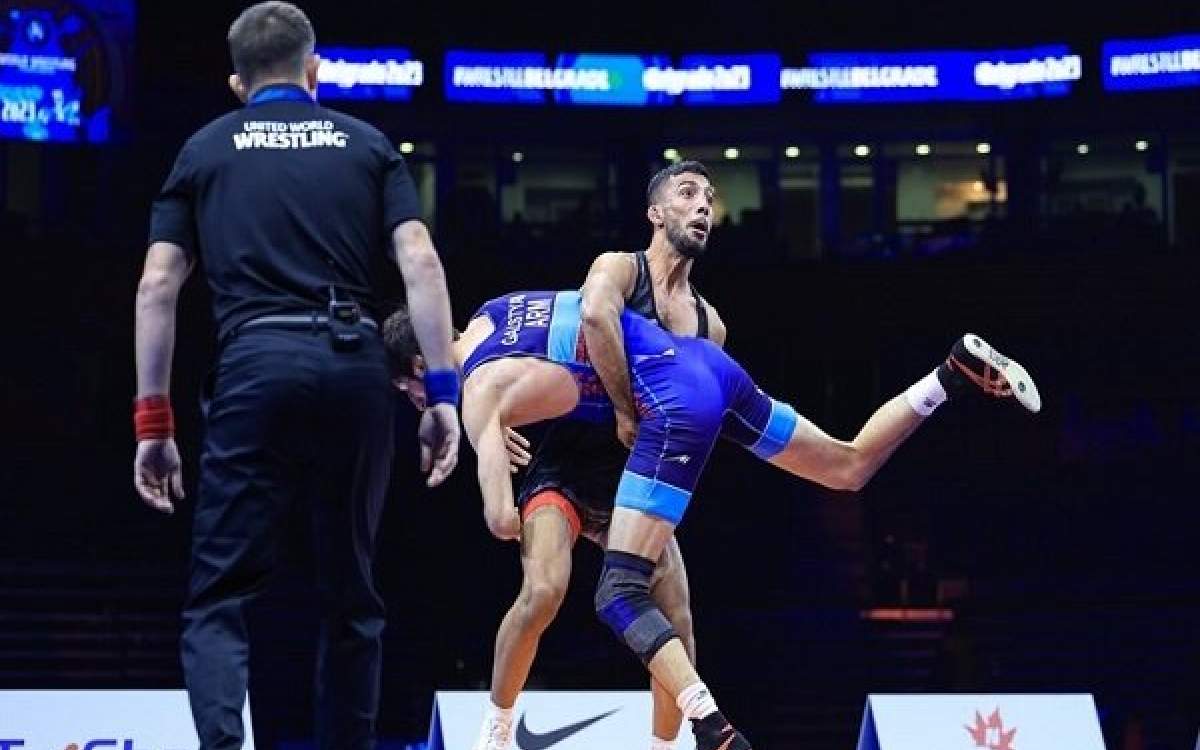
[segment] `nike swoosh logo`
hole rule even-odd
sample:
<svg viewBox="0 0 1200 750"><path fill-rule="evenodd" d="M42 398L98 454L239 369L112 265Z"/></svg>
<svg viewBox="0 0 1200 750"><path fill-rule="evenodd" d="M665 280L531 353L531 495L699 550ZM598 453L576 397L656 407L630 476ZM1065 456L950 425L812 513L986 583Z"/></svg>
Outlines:
<svg viewBox="0 0 1200 750"><path fill-rule="evenodd" d="M533 733L527 727L525 721L526 715L522 714L516 732L516 744L522 750L543 750L561 742L609 716L617 712L620 708L616 708L601 714L563 727L559 729L544 733Z"/></svg>

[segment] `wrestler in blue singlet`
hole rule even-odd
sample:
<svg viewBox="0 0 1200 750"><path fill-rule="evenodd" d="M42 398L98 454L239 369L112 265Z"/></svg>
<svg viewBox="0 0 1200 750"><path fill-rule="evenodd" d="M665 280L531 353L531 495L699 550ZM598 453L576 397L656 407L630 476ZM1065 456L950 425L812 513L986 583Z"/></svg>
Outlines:
<svg viewBox="0 0 1200 750"><path fill-rule="evenodd" d="M717 437L721 435L753 451L759 458L770 459L786 447L798 419L794 409L760 391L742 367L720 348L706 339L675 336L640 315L626 311L620 316L633 393L641 418L638 435L618 487L616 505L658 516L678 525ZM528 356L561 364L573 374L580 389L579 405L566 419L611 419L612 406L588 358L580 323L581 295L576 291L531 291L512 294L486 302L473 317L488 315L496 330L473 351L464 364L464 380L480 365L499 358Z"/></svg>

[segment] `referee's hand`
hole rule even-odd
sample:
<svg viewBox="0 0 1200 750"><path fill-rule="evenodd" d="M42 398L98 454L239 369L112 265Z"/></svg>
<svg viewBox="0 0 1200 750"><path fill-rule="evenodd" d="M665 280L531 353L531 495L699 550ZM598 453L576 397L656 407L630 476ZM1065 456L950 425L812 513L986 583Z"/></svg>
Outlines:
<svg viewBox="0 0 1200 750"><path fill-rule="evenodd" d="M180 455L173 437L165 439L146 439L138 442L134 466L134 484L139 495L149 506L161 512L169 514L175 510L171 499L183 499L184 495Z"/></svg>
<svg viewBox="0 0 1200 750"><path fill-rule="evenodd" d="M418 427L418 440L420 447L420 467L422 472L429 472L427 486L434 487L440 484L452 473L457 463L460 435L460 430L457 411L453 405L443 403L434 405L424 410Z"/></svg>

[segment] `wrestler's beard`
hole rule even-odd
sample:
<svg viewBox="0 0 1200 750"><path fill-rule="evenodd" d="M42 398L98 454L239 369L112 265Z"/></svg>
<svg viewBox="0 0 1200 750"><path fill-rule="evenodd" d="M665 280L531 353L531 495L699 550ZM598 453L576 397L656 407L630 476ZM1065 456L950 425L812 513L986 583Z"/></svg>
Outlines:
<svg viewBox="0 0 1200 750"><path fill-rule="evenodd" d="M691 259L697 259L705 253L708 237L706 233L704 240L698 241L691 237L685 226L681 225L667 226L666 233L668 241L680 254Z"/></svg>

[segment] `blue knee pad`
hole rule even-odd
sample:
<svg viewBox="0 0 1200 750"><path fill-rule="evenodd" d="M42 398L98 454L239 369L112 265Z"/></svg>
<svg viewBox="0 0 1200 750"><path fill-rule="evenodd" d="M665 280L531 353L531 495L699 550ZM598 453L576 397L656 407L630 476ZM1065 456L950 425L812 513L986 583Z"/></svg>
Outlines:
<svg viewBox="0 0 1200 750"><path fill-rule="evenodd" d="M655 566L654 562L638 556L618 551L608 551L595 597L596 613L646 665L666 643L678 636L668 621L650 598L650 584Z"/></svg>

